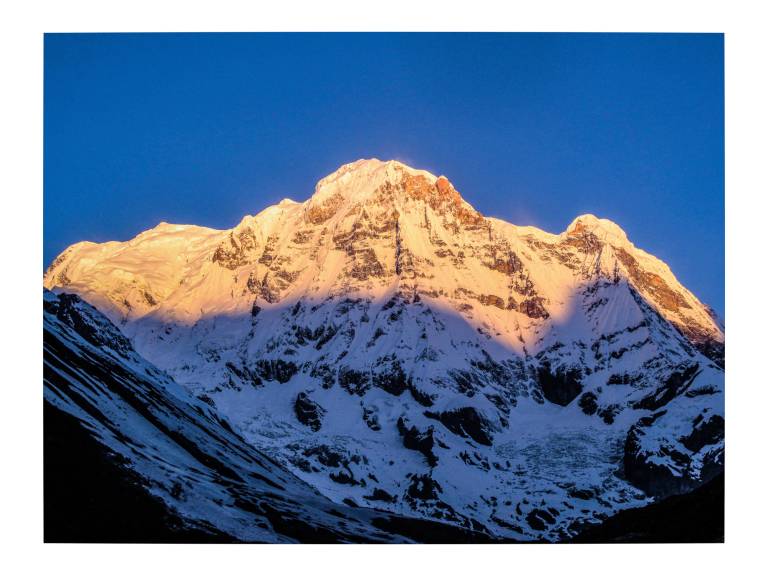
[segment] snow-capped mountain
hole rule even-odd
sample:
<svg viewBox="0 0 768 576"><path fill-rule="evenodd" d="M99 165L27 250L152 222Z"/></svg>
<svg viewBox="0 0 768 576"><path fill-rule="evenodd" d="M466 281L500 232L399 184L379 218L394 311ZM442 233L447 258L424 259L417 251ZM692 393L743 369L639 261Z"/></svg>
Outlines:
<svg viewBox="0 0 768 576"><path fill-rule="evenodd" d="M245 439L335 502L445 521L496 537L560 540L622 509L644 505L651 498L689 491L723 470L723 327L710 309L682 286L664 263L633 245L618 225L591 215L580 216L560 235L480 215L446 179L393 161L359 160L322 179L306 202L283 201L225 231L163 223L127 242L77 243L62 253L45 273L45 288L79 295L115 323L141 356L228 419Z"/></svg>

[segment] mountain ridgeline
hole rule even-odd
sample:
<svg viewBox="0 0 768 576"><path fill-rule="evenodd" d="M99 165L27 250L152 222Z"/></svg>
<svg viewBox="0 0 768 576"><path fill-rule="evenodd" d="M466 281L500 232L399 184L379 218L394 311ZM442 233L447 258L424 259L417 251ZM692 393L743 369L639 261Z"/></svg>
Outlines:
<svg viewBox="0 0 768 576"><path fill-rule="evenodd" d="M680 284L666 264L633 245L616 223L589 215L580 216L560 235L485 217L463 199L448 180L394 161L359 160L322 179L306 202L282 201L226 230L163 223L126 242L78 243L65 250L45 272L44 287L63 298L79 297L104 315L98 323L79 328L99 334L114 323L117 341L149 367L146 377L177 388L227 425L242 442L333 505L352 510L372 509L403 522L437 522L472 539L568 541L623 510L693 491L722 473L724 465L724 331L714 312ZM243 532L238 539L271 541L277 532L266 519L263 531ZM171 498L168 504L181 519L192 513ZM391 538L373 525L365 532L371 540Z"/></svg>

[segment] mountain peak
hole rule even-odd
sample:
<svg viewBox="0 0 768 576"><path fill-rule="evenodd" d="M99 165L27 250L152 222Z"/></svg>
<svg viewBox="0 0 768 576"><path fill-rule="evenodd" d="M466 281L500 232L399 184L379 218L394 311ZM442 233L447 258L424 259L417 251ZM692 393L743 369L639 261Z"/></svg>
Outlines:
<svg viewBox="0 0 768 576"><path fill-rule="evenodd" d="M579 235L589 232L595 235L601 240L611 241L615 243L623 243L628 242L627 236L623 229L613 221L604 218L600 218L590 213L577 216L566 229L565 234L570 236Z"/></svg>
<svg viewBox="0 0 768 576"><path fill-rule="evenodd" d="M381 160L377 158L371 158L367 159L359 159L353 162L344 164L320 181L333 180L346 174L353 173L358 173L369 174L381 171L388 171L389 175L395 176L399 173L406 172L415 175L423 175L434 181L436 177L428 171L415 168L397 160L392 159L388 160Z"/></svg>
<svg viewBox="0 0 768 576"><path fill-rule="evenodd" d="M399 182L405 175L425 177L429 182L434 183L438 178L426 170L419 170L395 160L382 161L376 158L360 159L354 162L342 165L334 172L323 178L317 183L313 197L320 196L325 197L328 191L337 191L342 187L358 195L370 188L366 183L374 183L378 185L386 181L392 183Z"/></svg>
<svg viewBox="0 0 768 576"><path fill-rule="evenodd" d="M307 203L306 208L309 220L317 223L324 221L344 207L349 207L363 203L379 204L388 201L397 203L414 201L427 203L434 210L442 211L446 209L474 220L482 218L469 204L465 202L445 176L438 177L428 171L417 169L395 160L382 161L374 158L360 160L344 165L318 182L314 193Z"/></svg>

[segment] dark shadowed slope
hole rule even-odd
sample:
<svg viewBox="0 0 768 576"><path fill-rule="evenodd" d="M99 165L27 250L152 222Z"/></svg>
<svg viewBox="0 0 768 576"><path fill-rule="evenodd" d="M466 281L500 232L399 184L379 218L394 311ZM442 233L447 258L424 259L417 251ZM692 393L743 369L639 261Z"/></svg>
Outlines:
<svg viewBox="0 0 768 576"><path fill-rule="evenodd" d="M144 487L141 477L130 471L121 457L102 446L87 432L76 418L44 401L44 542L51 542L192 543L213 542L232 542L233 538L210 527L190 528L159 498L151 496Z"/></svg>
<svg viewBox="0 0 768 576"><path fill-rule="evenodd" d="M607 542L644 543L724 543L724 472L705 484L690 493L670 497L643 508L622 511L598 526L588 529L573 540L574 543L603 543Z"/></svg>

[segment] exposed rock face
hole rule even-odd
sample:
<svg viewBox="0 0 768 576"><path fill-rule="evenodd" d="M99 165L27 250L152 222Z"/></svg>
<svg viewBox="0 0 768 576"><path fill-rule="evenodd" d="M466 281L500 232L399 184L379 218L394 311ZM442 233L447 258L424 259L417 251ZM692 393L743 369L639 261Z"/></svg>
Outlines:
<svg viewBox="0 0 768 576"><path fill-rule="evenodd" d="M624 473L629 481L650 495L662 497L688 492L705 483L724 471L724 461L722 443L724 436L724 420L718 413L707 417L706 412L697 414L688 425L690 430L686 435L670 438L654 439L656 423L671 416L662 409L651 416L641 418L629 431L624 448Z"/></svg>
<svg viewBox="0 0 768 576"><path fill-rule="evenodd" d="M694 427L690 434L682 438L681 441L686 448L692 452L697 452L706 446L715 445L724 439L725 426L725 422L722 416L715 414L708 418L700 414L694 421Z"/></svg>
<svg viewBox="0 0 768 576"><path fill-rule="evenodd" d="M340 386L346 390L349 394L363 396L371 386L370 377L370 373L342 366L339 370L338 375L338 381Z"/></svg>
<svg viewBox="0 0 768 576"><path fill-rule="evenodd" d="M240 230L236 236L233 231L229 235L228 239L218 246L215 250L212 257L212 261L230 270L234 270L249 263L254 259L254 255L257 247L257 242L253 230L249 229Z"/></svg>
<svg viewBox="0 0 768 576"><path fill-rule="evenodd" d="M96 346L105 346L118 353L124 355L132 352L132 347L128 339L115 329L99 315L90 313L91 307L75 294L62 294L55 298L44 299L44 311L55 316L57 320L70 327L88 342Z"/></svg>
<svg viewBox="0 0 768 576"><path fill-rule="evenodd" d="M404 447L408 449L417 451L423 454L428 462L429 466L433 467L438 463L438 458L433 451L435 446L434 430L431 426L424 430L419 430L416 426L412 426L401 416L397 422L397 428L403 440Z"/></svg>
<svg viewBox="0 0 768 576"><path fill-rule="evenodd" d="M597 399L596 395L592 392L585 392L579 399L579 406L585 414L592 415L596 413L598 409Z"/></svg>
<svg viewBox="0 0 768 576"><path fill-rule="evenodd" d="M420 500L437 500L442 489L439 484L429 476L425 475L414 475L408 488L407 494L410 498Z"/></svg>
<svg viewBox="0 0 768 576"><path fill-rule="evenodd" d="M256 367L261 377L268 381L276 381L282 383L288 382L291 378L298 370L298 366L291 361L286 361L279 358L277 359L260 359L255 362Z"/></svg>
<svg viewBox="0 0 768 576"><path fill-rule="evenodd" d="M699 364L694 364L689 366L684 366L669 375L662 385L649 395L644 397L634 404L634 408L639 409L656 410L664 406L673 399L686 391L688 387L692 384L699 372Z"/></svg>
<svg viewBox="0 0 768 576"><path fill-rule="evenodd" d="M369 160L348 164L322 180L306 202L283 201L225 231L163 224L125 243L75 244L54 261L45 276L45 286L78 295L121 326L123 340L208 405L224 413L247 440L335 500L441 521L506 538L560 540L590 521L644 503L645 496L691 489L723 466L723 331L715 315L680 284L664 263L634 246L616 224L590 215L579 216L562 234L553 234L483 216L464 200L448 179L398 163ZM587 493L593 496L574 507L572 499Z"/></svg>
<svg viewBox="0 0 768 576"><path fill-rule="evenodd" d="M517 305L517 309L523 314L534 319L545 319L549 318L549 314L544 307L542 303L542 299L538 296L533 298L527 299L521 302Z"/></svg>
<svg viewBox="0 0 768 576"><path fill-rule="evenodd" d="M399 396L405 392L409 387L410 383L398 360L393 355L388 357L379 358L374 365L373 371L372 382L373 386L381 389L394 396Z"/></svg>
<svg viewBox="0 0 768 576"><path fill-rule="evenodd" d="M307 426L315 432L319 431L322 425L322 419L326 412L320 405L310 399L306 393L300 392L294 403L294 409L297 419L303 424Z"/></svg>
<svg viewBox="0 0 768 576"><path fill-rule="evenodd" d="M535 530L541 531L546 529L547 525L551 525L555 523L555 519L551 513L545 510L539 509L534 509L526 515L526 520L531 527Z"/></svg>
<svg viewBox="0 0 768 576"><path fill-rule="evenodd" d="M667 284L662 277L657 274L644 271L640 266L634 257L629 254L624 248L619 248L616 252L618 258L625 266L632 279L640 289L644 289L650 292L655 296L654 300L659 303L662 307L673 312L677 312L681 308L690 308L690 306L682 295L672 290Z"/></svg>
<svg viewBox="0 0 768 576"><path fill-rule="evenodd" d="M489 420L474 407L465 407L439 413L426 411L424 415L439 421L453 433L471 439L480 444L491 446L493 438L492 433L493 427Z"/></svg>
<svg viewBox="0 0 768 576"><path fill-rule="evenodd" d="M378 407L374 406L372 407L363 407L363 420L368 427L372 430L377 432L381 430L381 425L379 421L378 411Z"/></svg>
<svg viewBox="0 0 768 576"><path fill-rule="evenodd" d="M538 380L545 398L551 402L564 406L566 406L580 394L582 390L581 380L582 374L580 368L559 368L554 371L546 362L538 367Z"/></svg>
<svg viewBox="0 0 768 576"><path fill-rule="evenodd" d="M668 467L657 464L641 451L641 443L640 439L643 434L642 425L631 429L625 445L624 464L624 473L629 481L640 488L649 495L663 497L686 492L694 488L696 484L689 476L678 476ZM668 456L678 465L686 467L691 463L685 454L675 451L669 451Z"/></svg>
<svg viewBox="0 0 768 576"><path fill-rule="evenodd" d="M375 488L372 494L364 497L366 500L373 501L377 501L389 503L393 503L396 501L396 497L390 494L384 490L379 488Z"/></svg>

